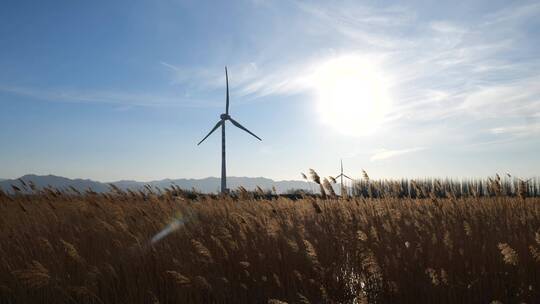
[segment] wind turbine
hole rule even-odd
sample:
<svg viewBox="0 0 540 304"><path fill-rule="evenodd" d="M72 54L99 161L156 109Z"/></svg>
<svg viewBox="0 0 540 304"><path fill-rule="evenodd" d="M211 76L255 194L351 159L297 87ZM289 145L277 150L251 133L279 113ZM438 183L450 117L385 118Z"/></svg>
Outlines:
<svg viewBox="0 0 540 304"><path fill-rule="evenodd" d="M226 153L225 126L225 122L228 120L235 126L243 130L253 136L259 140L262 140L258 136L253 133L236 121L229 115L229 93L228 78L227 67L225 67L226 81L226 112L220 115L220 119L212 129L198 144L199 145L214 132L217 128L221 126L222 140L222 155L221 178L221 193L227 193L226 172Z"/></svg>
<svg viewBox="0 0 540 304"><path fill-rule="evenodd" d="M343 173L343 164L342 160L340 160L341 164L341 170L339 175L334 178L336 178L340 177L340 181L341 187L340 193L343 197L343 192L344 188L343 183L343 177L347 178L352 181L352 178L349 177Z"/></svg>

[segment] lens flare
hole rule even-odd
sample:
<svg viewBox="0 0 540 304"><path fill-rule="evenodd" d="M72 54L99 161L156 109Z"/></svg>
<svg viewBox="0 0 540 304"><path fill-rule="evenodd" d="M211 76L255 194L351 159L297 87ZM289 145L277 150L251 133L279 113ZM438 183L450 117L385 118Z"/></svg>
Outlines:
<svg viewBox="0 0 540 304"><path fill-rule="evenodd" d="M153 245L155 244L167 236L180 228L185 224L184 220L180 218L176 218L166 227L154 236L151 240L151 244Z"/></svg>

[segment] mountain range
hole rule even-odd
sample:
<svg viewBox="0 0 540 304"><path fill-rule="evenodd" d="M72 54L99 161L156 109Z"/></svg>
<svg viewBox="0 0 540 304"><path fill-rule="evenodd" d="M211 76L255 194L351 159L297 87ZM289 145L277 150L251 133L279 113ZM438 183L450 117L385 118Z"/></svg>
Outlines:
<svg viewBox="0 0 540 304"><path fill-rule="evenodd" d="M95 181L88 179L73 179L52 175L37 175L29 174L16 179L0 179L0 189L8 193L13 192L12 185L24 190L23 181L26 183L32 182L39 189L50 187L61 189L67 189L71 186L79 191L85 191L89 189L96 192L106 192L110 190L112 185L124 190L128 189L135 190L143 189L147 185L163 189L175 185L183 189L189 190L194 189L203 193L215 193L219 191L220 185L220 178L211 177L200 179L166 179L147 182L143 182L128 180L124 180L107 183ZM271 190L274 186L278 193L285 193L293 189L300 189L308 191L318 190L318 185L311 182L291 180L285 181L275 181L269 178L257 177L227 177L228 187L231 189L235 189L241 186L248 190L255 190L257 186L265 190Z"/></svg>

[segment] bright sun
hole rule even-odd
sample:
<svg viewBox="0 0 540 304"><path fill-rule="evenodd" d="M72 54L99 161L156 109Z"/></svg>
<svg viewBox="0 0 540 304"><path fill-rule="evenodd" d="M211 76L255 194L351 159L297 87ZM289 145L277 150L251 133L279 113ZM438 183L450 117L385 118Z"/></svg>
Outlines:
<svg viewBox="0 0 540 304"><path fill-rule="evenodd" d="M314 76L314 81L317 97L317 105L322 121L343 134L359 136L372 134L382 122L391 105L386 81L381 72L373 62L358 56L342 56L325 61L317 67Z"/></svg>

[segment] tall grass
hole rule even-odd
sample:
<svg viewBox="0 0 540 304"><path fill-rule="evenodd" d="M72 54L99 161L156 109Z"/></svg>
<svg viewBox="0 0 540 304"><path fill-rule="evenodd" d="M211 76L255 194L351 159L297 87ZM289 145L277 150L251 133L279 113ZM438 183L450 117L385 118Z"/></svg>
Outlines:
<svg viewBox="0 0 540 304"><path fill-rule="evenodd" d="M384 198L384 197L413 198L424 198L435 197L439 198L462 197L487 197L500 196L525 197L540 197L540 178L534 178L527 180L506 176L502 178L498 175L494 177L485 179L464 179L460 180L428 178L421 179L381 180L370 180L365 171L363 179L357 180L352 185L352 192L354 196Z"/></svg>
<svg viewBox="0 0 540 304"><path fill-rule="evenodd" d="M0 193L0 303L331 303L489 303L496 300L505 303L536 303L540 297L540 198L497 195L491 197L448 195L444 198L426 195L427 199L416 199L407 194L400 196L386 195L382 198L349 198L345 200L330 194L328 199L309 197L294 201L281 197L270 199L254 199L246 192L244 197L209 196L183 192L175 188L160 193L149 191L127 192L117 189L105 194L63 192L50 189L31 195ZM154 244L149 240L175 219L177 230ZM379 193L386 185L373 185L372 193Z"/></svg>

